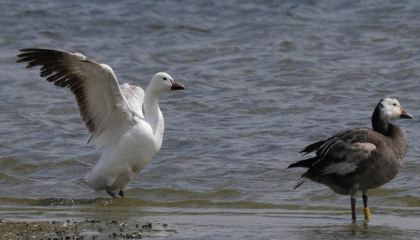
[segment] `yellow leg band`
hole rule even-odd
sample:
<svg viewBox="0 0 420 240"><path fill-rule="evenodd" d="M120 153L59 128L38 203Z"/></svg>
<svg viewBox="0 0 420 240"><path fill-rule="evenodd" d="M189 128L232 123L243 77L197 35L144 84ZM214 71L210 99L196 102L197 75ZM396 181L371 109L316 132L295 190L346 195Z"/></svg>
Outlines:
<svg viewBox="0 0 420 240"><path fill-rule="evenodd" d="M365 218L365 220L370 220L370 212L369 207L365 208L363 210Z"/></svg>

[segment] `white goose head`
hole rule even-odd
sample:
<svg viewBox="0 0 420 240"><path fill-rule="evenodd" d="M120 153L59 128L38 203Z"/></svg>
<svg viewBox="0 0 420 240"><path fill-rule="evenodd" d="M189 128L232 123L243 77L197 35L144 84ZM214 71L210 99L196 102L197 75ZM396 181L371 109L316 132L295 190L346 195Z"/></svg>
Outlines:
<svg viewBox="0 0 420 240"><path fill-rule="evenodd" d="M185 86L174 81L170 75L164 72L159 72L154 75L147 89L158 95L162 93L168 92L176 90L181 90L185 89Z"/></svg>
<svg viewBox="0 0 420 240"><path fill-rule="evenodd" d="M380 101L378 105L382 114L383 117L387 120L394 120L404 118L412 119L414 117L413 116L409 114L402 108L400 104L396 99L390 98L385 98Z"/></svg>

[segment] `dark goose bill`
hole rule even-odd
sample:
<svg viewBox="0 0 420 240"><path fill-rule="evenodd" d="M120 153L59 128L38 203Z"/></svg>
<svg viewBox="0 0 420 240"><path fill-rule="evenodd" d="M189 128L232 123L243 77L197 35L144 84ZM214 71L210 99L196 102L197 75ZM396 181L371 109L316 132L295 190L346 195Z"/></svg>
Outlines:
<svg viewBox="0 0 420 240"><path fill-rule="evenodd" d="M401 111L400 118L413 119L413 116L412 115L407 113L404 109L401 108Z"/></svg>

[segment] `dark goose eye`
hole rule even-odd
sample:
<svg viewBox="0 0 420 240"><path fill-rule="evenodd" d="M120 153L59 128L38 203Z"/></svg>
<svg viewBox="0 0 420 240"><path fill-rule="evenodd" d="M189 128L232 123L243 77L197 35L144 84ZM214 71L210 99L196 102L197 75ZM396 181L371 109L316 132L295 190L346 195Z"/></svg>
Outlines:
<svg viewBox="0 0 420 240"><path fill-rule="evenodd" d="M397 106L395 102L393 105L393 106Z"/></svg>
<svg viewBox="0 0 420 240"><path fill-rule="evenodd" d="M165 81L168 79L165 77L162 79Z"/></svg>

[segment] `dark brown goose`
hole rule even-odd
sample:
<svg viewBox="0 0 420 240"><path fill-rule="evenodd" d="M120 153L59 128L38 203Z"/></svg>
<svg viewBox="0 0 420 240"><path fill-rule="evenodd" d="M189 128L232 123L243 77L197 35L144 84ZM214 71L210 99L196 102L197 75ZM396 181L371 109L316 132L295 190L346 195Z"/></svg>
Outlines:
<svg viewBox="0 0 420 240"><path fill-rule="evenodd" d="M365 128L356 128L342 131L327 139L311 144L300 152L307 154L316 151L316 156L308 159L302 160L288 166L288 168L303 167L308 169L297 182L295 189L308 180L323 184L327 186L335 192L339 194L351 196L352 219L356 220L355 206L356 202L355 195L360 189L363 198L365 219L369 221L370 217L369 209L367 205L368 198L366 194L369 189L377 188L393 179L397 174L403 163L407 148L407 141L405 132L388 121L404 118L412 119L413 117L404 110L396 99L388 98L380 100L374 111L371 119L372 123L373 129Z"/></svg>

